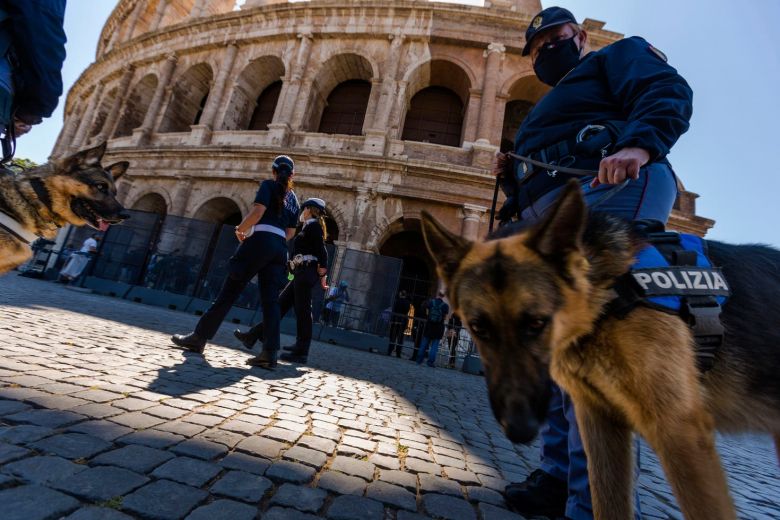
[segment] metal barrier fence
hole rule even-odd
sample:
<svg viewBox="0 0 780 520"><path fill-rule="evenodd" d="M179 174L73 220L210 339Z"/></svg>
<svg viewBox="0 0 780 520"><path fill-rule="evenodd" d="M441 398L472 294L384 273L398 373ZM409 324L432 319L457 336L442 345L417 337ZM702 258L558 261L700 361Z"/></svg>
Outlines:
<svg viewBox="0 0 780 520"><path fill-rule="evenodd" d="M427 319L394 313L390 313L387 317L388 355L397 355L400 351L400 357L416 361L420 353L421 343L424 336ZM464 360L468 356L476 356L476 347L472 339L464 327L455 320L451 318L444 323L444 331L440 340L435 364L439 367L461 368ZM399 349L397 340L400 336L402 340Z"/></svg>

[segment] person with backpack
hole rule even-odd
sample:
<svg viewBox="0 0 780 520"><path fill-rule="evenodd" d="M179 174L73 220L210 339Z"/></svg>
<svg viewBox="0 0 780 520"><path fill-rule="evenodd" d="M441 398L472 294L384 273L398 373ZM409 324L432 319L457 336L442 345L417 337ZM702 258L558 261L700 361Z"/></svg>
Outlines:
<svg viewBox="0 0 780 520"><path fill-rule="evenodd" d="M427 314L427 319L419 352L416 360L418 365L421 365L426 356L426 353L430 347L427 363L429 367L434 367L439 345L444 333L445 325L445 320L449 312L449 307L443 299L445 295L444 291L439 290L436 298L431 299L424 304L423 307Z"/></svg>

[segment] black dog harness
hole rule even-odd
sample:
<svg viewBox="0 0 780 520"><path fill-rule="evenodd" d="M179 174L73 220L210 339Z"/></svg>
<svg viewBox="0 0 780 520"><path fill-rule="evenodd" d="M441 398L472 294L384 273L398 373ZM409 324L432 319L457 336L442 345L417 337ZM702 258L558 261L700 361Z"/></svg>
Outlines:
<svg viewBox="0 0 780 520"><path fill-rule="evenodd" d="M662 223L653 221L638 221L634 225L643 232L649 245L639 256L639 262L627 273L617 279L613 288L618 296L607 305L607 315L623 318L639 304L680 316L691 328L697 347L697 363L701 372L706 372L713 367L718 349L723 343L725 329L720 318L723 303L731 293L721 269L712 266L707 257L706 242L697 236L663 231ZM659 254L668 265L642 266L643 253L655 257Z"/></svg>

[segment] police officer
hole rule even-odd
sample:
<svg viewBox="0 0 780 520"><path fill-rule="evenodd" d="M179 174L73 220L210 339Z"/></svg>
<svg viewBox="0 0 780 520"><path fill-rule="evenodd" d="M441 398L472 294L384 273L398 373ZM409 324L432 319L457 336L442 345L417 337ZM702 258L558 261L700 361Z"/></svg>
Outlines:
<svg viewBox="0 0 780 520"><path fill-rule="evenodd" d="M293 306L295 310L297 331L295 344L284 349L290 351L281 355L281 359L293 362L306 363L312 336L312 307L311 302L312 290L319 285L324 291L327 271L328 255L324 244L327 234L324 218L326 206L325 201L319 198L309 198L301 205L302 213L303 227L293 240L293 256L290 262L290 270L295 278L285 286L279 297L282 318ZM264 336L264 323L261 322L245 333L237 329L233 334L242 342L245 347L251 349L255 342Z"/></svg>
<svg viewBox="0 0 780 520"><path fill-rule="evenodd" d="M15 137L29 131L32 125L40 123L43 118L50 117L56 107L63 90L61 71L64 62L66 37L63 28L66 0L0 0L0 139L2 143L3 160L9 160L13 155Z"/></svg>
<svg viewBox="0 0 780 520"><path fill-rule="evenodd" d="M681 134L688 129L692 108L692 91L684 79L667 63L664 55L639 36L626 38L595 52L585 53L588 35L568 10L551 6L535 16L527 30L523 56L530 56L537 78L554 88L535 105L516 134L515 154L547 164L598 171L598 176L581 179L587 205L630 219L654 219L666 223L677 194L676 179L666 156ZM524 483L507 485L506 496L509 503L524 515L563 516L576 520L593 518L585 456L570 399L556 385L542 436L542 465ZM540 167L499 154L494 171L498 175L507 199L498 216L503 223L516 219L536 220L551 207L569 176L557 172L554 167ZM622 187L606 200L603 196L618 185Z"/></svg>
<svg viewBox="0 0 780 520"><path fill-rule="evenodd" d="M251 365L270 369L276 367L280 338L280 317L279 294L284 278L287 255L286 240L293 236L298 218L299 204L292 187L292 178L294 174L294 162L289 156L277 156L272 165L272 178L262 181L255 197L253 209L234 230L240 244L229 261L228 274L215 301L199 320L193 333L185 335L175 334L171 339L174 344L197 353L203 353L206 342L214 336L228 312L247 284L254 276L258 276L261 301L265 324L263 352L246 362Z"/></svg>

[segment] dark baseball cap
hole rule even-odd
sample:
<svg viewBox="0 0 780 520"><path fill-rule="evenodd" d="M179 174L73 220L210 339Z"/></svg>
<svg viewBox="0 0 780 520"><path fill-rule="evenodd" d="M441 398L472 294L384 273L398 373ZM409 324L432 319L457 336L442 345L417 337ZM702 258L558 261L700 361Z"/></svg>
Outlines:
<svg viewBox="0 0 780 520"><path fill-rule="evenodd" d="M570 11L564 8L554 6L545 9L538 13L532 20L527 29L525 34L526 42L522 52L522 56L527 56L530 51L530 45L536 34L551 27L562 25L568 23L572 23L577 24L576 18Z"/></svg>
<svg viewBox="0 0 780 520"><path fill-rule="evenodd" d="M272 164L272 168L280 174L285 175L291 175L294 171L294 161L289 156L285 155L278 155L274 160Z"/></svg>

